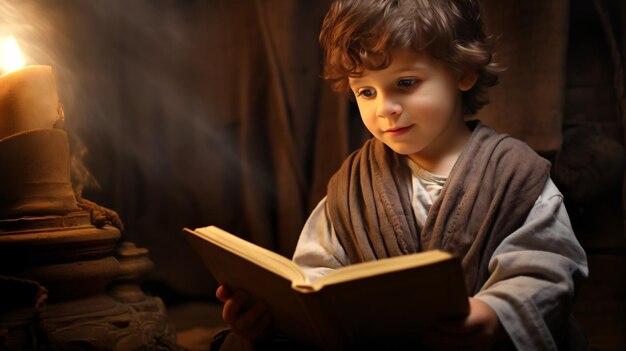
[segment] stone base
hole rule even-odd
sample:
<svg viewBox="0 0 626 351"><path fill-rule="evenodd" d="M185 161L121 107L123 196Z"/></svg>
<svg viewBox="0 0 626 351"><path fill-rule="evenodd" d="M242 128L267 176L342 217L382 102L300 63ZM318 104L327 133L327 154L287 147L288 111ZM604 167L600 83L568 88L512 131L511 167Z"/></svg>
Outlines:
<svg viewBox="0 0 626 351"><path fill-rule="evenodd" d="M174 333L167 322L167 315L163 302L159 298L146 296L139 286L142 276L154 266L149 259L147 249L137 248L130 242L118 243L121 235L118 229L108 225L98 228L91 226L89 212L75 211L63 216L42 216L0 220L0 291L2 295L0 302L0 350L179 350Z"/></svg>
<svg viewBox="0 0 626 351"><path fill-rule="evenodd" d="M47 305L44 312L39 316L33 316L33 309L23 309L0 315L0 348L4 350L26 350L47 349L80 350L176 350L181 348L176 344L174 331L167 325L165 308L160 298L148 297L142 302L127 304L120 303L105 295L100 295L79 300L56 304Z"/></svg>

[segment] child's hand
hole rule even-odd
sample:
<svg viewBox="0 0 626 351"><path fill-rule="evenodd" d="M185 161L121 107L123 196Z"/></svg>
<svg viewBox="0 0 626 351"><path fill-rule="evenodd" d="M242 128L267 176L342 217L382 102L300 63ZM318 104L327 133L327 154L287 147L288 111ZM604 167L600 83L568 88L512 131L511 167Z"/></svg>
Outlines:
<svg viewBox="0 0 626 351"><path fill-rule="evenodd" d="M490 306L478 299L469 298L470 310L469 314L465 319L451 322L440 323L434 329L423 332L422 337L422 343L429 348L436 350L490 350L504 331L495 312Z"/></svg>
<svg viewBox="0 0 626 351"><path fill-rule="evenodd" d="M230 292L225 286L220 285L216 291L216 297L224 303L222 317L231 331L253 343L258 343L268 338L271 334L270 329L271 321L271 317L262 302L253 300L248 294L243 291Z"/></svg>

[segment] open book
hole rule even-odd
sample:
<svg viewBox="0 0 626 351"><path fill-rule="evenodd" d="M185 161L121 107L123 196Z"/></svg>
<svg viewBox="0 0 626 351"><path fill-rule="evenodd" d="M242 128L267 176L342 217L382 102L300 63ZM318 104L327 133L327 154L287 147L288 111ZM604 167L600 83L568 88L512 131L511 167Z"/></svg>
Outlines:
<svg viewBox="0 0 626 351"><path fill-rule="evenodd" d="M303 270L287 258L237 237L213 226L192 230L184 228L184 234L217 281L232 290L242 289L264 302L272 315L275 330L288 338L324 349L343 349L361 346L404 344L414 342L418 329L446 319L466 316L469 310L468 299L459 259L445 252L436 250L351 265L335 270L312 282L308 280Z"/></svg>

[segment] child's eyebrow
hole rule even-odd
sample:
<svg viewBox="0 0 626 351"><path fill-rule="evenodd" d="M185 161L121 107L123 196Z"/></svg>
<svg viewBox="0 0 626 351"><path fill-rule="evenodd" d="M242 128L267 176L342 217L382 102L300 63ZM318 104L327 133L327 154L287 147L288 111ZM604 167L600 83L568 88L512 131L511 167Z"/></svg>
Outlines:
<svg viewBox="0 0 626 351"><path fill-rule="evenodd" d="M428 67L422 64L418 63L417 64L404 66L397 69L391 72L396 74L399 73L409 72L420 71L427 71Z"/></svg>
<svg viewBox="0 0 626 351"><path fill-rule="evenodd" d="M349 77L348 82L349 87L353 88L354 87L364 85L367 83L367 78L365 77Z"/></svg>

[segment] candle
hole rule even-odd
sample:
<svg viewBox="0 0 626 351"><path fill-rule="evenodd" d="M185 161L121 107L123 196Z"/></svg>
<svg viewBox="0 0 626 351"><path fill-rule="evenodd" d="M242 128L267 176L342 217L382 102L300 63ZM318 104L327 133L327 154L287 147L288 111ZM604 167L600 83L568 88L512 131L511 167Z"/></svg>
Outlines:
<svg viewBox="0 0 626 351"><path fill-rule="evenodd" d="M0 76L0 140L14 134L30 130L52 128L57 121L62 118L63 113L60 107L56 84L53 73L52 67L45 65L33 65L17 69ZM10 37L3 46L2 62L5 67L10 63L24 63L24 59L20 60L21 53L16 42L13 46L14 39Z"/></svg>
<svg viewBox="0 0 626 351"><path fill-rule="evenodd" d="M25 60L19 58L20 54L18 45L4 42L0 66L9 71L0 76L0 163L2 167L0 174L0 219L12 219L30 216L64 215L69 212L79 210L71 182L69 146L66 131L54 127L57 122L63 119L63 112L60 106L52 67L45 65L19 66L24 64Z"/></svg>

